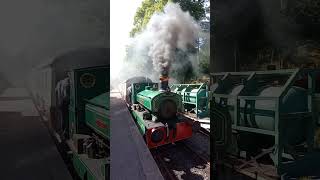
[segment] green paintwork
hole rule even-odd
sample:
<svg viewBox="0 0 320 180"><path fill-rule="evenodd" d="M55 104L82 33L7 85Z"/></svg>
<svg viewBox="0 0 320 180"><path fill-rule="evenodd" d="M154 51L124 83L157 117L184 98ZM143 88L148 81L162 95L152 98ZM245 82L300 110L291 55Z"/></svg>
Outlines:
<svg viewBox="0 0 320 180"><path fill-rule="evenodd" d="M104 138L110 139L110 121L108 117L109 111L109 93L104 93L88 101L85 108L85 120L87 125L92 128L95 132L99 134Z"/></svg>
<svg viewBox="0 0 320 180"><path fill-rule="evenodd" d="M69 134L71 138L75 132L76 134L76 128L77 124L76 126L76 121L75 117L76 113L74 109L69 106Z"/></svg>
<svg viewBox="0 0 320 180"><path fill-rule="evenodd" d="M150 111L154 113L158 112L161 103L166 100L169 99L175 102L177 106L178 111L181 112L182 112L183 108L181 96L178 95L178 94L170 92L164 92L152 90L143 90L137 94L137 102L138 102Z"/></svg>
<svg viewBox="0 0 320 180"><path fill-rule="evenodd" d="M88 129L86 128L85 121L85 105L89 99L91 99L101 94L109 91L109 67L105 66L101 66L99 67L95 67L76 69L70 72L70 100L69 109L73 109L74 116L76 123L76 133L88 133ZM94 83L89 86L85 84L80 80L86 75L90 75L90 77L93 77Z"/></svg>
<svg viewBox="0 0 320 180"><path fill-rule="evenodd" d="M151 87L155 89L158 89L158 84L156 83L132 83L131 85L132 89L132 93L131 97L132 101L132 105L133 104L139 103L137 101L137 94L142 91L146 89L146 87Z"/></svg>
<svg viewBox="0 0 320 180"><path fill-rule="evenodd" d="M74 152L74 155L72 159L73 165L78 175L81 179L82 179L86 178L84 177L87 171L88 171L86 167L82 161L80 159L78 155L79 154L75 154Z"/></svg>
<svg viewBox="0 0 320 180"><path fill-rule="evenodd" d="M284 163L285 155L292 153L287 150L304 140L308 147L309 153L306 150L303 155L307 158L311 153L315 154L313 161L319 161L319 152L316 156L320 149L315 149L314 132L317 127L317 116L314 111L315 107L314 101L315 91L315 76L320 74L320 70L296 69L290 69L288 70L265 71L247 72L236 72L216 73L212 74L211 81L216 83L211 86L210 93L210 118L217 130L215 136L216 145L223 147L225 151L235 155L239 153L239 146L236 139L246 138L241 142L253 142L250 140L259 140L256 134L265 135L274 141L274 149L273 153L269 153L277 170L278 174L289 173L294 166L304 169L303 165L299 162L294 160L290 163ZM307 90L294 86L294 82L304 74L308 79L308 88ZM241 146L250 149L255 146L255 144L246 144ZM239 137L242 132L251 135ZM275 81L282 82L277 85L273 85ZM235 131L240 134L234 134Z"/></svg>
<svg viewBox="0 0 320 180"><path fill-rule="evenodd" d="M100 159L90 160L93 161L92 163L100 164L101 166L102 167L97 167L97 169L90 169L88 165L87 164L88 159L86 156L77 154L78 153L74 153L73 155L72 162L75 169L77 173L81 180L105 180L105 172L106 160L104 159Z"/></svg>
<svg viewBox="0 0 320 180"><path fill-rule="evenodd" d="M138 126L138 128L141 134L145 134L146 129L143 118L137 111L133 110L132 113L136 122Z"/></svg>
<svg viewBox="0 0 320 180"><path fill-rule="evenodd" d="M94 105L96 105L100 106L105 109L109 109L110 96L109 93L104 93L100 95L96 97L95 97L88 101L90 103Z"/></svg>
<svg viewBox="0 0 320 180"><path fill-rule="evenodd" d="M159 91L144 90L144 91L139 92L137 95L137 101L149 110L152 111L152 105L151 103L153 98L159 94L160 94Z"/></svg>
<svg viewBox="0 0 320 180"><path fill-rule="evenodd" d="M200 84L172 84L170 87L171 91L178 94L182 97L183 105L184 103L185 108L190 108L191 109L195 108L196 115L199 117L203 117L208 115L207 111L208 109L208 89L207 84L204 83Z"/></svg>
<svg viewBox="0 0 320 180"><path fill-rule="evenodd" d="M110 139L110 131L109 108L109 93L105 93L109 91L109 67L105 66L98 67L76 69L70 72L70 93L69 116L69 129L70 141L73 141L74 134L89 135L89 136L95 133L108 140ZM90 158L85 154L78 154L77 151L73 151L72 163L77 173L82 180L86 179L89 180L106 180L105 176L110 176L105 171L104 167L107 164L106 159L96 159Z"/></svg>

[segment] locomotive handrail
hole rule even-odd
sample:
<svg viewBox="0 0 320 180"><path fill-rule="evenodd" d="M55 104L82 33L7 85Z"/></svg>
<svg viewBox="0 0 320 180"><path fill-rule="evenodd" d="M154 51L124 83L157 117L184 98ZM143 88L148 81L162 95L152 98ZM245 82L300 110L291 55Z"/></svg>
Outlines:
<svg viewBox="0 0 320 180"><path fill-rule="evenodd" d="M272 96L238 96L238 99L253 100L278 100L279 98L280 97Z"/></svg>
<svg viewBox="0 0 320 180"><path fill-rule="evenodd" d="M253 72L220 72L218 73L212 73L209 75L214 76L221 76L226 74L233 75L249 75Z"/></svg>
<svg viewBox="0 0 320 180"><path fill-rule="evenodd" d="M182 86L185 86L187 88L191 87L200 86L196 88L197 90L197 92L192 92L190 91L186 92L184 91L183 93L182 92L183 89L181 90L174 91L175 93L182 93L183 94L181 94L179 94L183 96L183 101L187 103L192 103L185 100L185 99L189 97L195 97L189 94L192 93L196 93L198 95L200 92L199 91L201 88L202 90L205 85L206 87L206 83L201 83L197 84L175 84L171 85L170 89L171 88L172 90L172 87L178 87L178 88ZM208 95L206 95L207 97L205 98L208 98ZM202 98L204 98L203 96ZM197 96L196 97L197 99Z"/></svg>
<svg viewBox="0 0 320 180"><path fill-rule="evenodd" d="M211 76L216 76L228 74L231 75L249 75L253 73L260 74L286 74L295 72L295 71L300 68L297 68L293 69L288 69L276 70L260 71L254 71L238 72L222 72L214 73L210 73Z"/></svg>
<svg viewBox="0 0 320 180"><path fill-rule="evenodd" d="M236 95L223 94L211 93L211 99L212 97L221 98L229 98L227 99L231 98L235 98L238 96Z"/></svg>
<svg viewBox="0 0 320 180"><path fill-rule="evenodd" d="M305 112L301 112L287 113L279 113L279 114L282 120L283 119L297 118L297 116L301 116L302 117L307 118L312 116L312 112L308 112L309 111Z"/></svg>
<svg viewBox="0 0 320 180"><path fill-rule="evenodd" d="M84 101L88 103L96 106L104 109L110 110L110 108L108 108L105 106L92 102L89 100L88 99L84 99Z"/></svg>
<svg viewBox="0 0 320 180"><path fill-rule="evenodd" d="M299 72L300 72L300 69L296 69L294 73L292 74L283 87L283 89L281 93L280 97L283 97L287 92L294 82L294 80Z"/></svg>
<svg viewBox="0 0 320 180"><path fill-rule="evenodd" d="M256 128L254 128L242 126L236 125L238 126L233 126L234 129L239 130L253 132L258 134L262 134L275 136L276 134L274 130L267 130Z"/></svg>

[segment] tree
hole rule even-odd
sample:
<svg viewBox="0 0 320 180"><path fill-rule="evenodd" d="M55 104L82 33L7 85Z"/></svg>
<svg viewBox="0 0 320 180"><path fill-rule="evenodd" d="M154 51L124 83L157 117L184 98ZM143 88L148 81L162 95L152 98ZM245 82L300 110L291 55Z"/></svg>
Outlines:
<svg viewBox="0 0 320 180"><path fill-rule="evenodd" d="M199 51L199 69L201 74L209 74L210 70L209 71L210 59L210 43L207 43L209 44L205 44L207 45Z"/></svg>
<svg viewBox="0 0 320 180"><path fill-rule="evenodd" d="M130 33L130 36L133 37L138 33L142 31L146 26L154 13L163 11L165 5L169 2L179 3L183 11L188 11L192 17L193 16L197 21L205 17L205 8L204 6L205 0L144 0L139 8L138 8L134 18L134 26Z"/></svg>
<svg viewBox="0 0 320 180"><path fill-rule="evenodd" d="M209 74L210 55L210 32L206 31L208 30L203 30L200 34L197 42L198 48L198 55L197 53L199 66L198 68L199 70L199 75L202 74Z"/></svg>

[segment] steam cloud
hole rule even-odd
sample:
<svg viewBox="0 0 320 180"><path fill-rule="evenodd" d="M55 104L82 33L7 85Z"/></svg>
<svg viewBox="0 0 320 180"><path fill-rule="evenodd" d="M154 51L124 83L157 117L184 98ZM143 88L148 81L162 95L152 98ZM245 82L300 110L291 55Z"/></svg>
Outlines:
<svg viewBox="0 0 320 180"><path fill-rule="evenodd" d="M179 4L169 3L164 7L164 11L154 14L151 18L145 30L139 34L137 34L130 44L127 53L127 59L122 66L120 76L112 80L112 84L124 82L127 79L136 76L147 76L154 81L158 80L159 74L168 75L170 71L174 71L177 66L176 64L179 60L180 67L188 63L180 63L181 62L186 62L190 60L191 56L182 60L177 58L177 50L182 51L187 51L189 47L193 47L201 29L191 15L187 12L182 11ZM171 77L171 82L175 82L174 78Z"/></svg>
<svg viewBox="0 0 320 180"><path fill-rule="evenodd" d="M168 3L165 7L163 13L158 13L152 16L148 25L145 33L149 34L152 39L151 44L148 55L152 58L154 68L162 75L168 75L171 65L172 61L174 61L175 50L178 49L185 51L187 50L188 46L193 45L196 39L200 29L198 25L194 20L191 15L187 12L183 12L178 4Z"/></svg>
<svg viewBox="0 0 320 180"><path fill-rule="evenodd" d="M1 24L0 33L0 73L14 86L20 87L25 85L25 77L32 68L50 61L51 59L64 53L70 50L95 47L106 47L109 43L109 35L105 32L110 29L105 25L109 23L108 10L109 3L104 0L87 1L81 0L60 1L54 0L30 0L26 1L16 0L0 0L0 20Z"/></svg>

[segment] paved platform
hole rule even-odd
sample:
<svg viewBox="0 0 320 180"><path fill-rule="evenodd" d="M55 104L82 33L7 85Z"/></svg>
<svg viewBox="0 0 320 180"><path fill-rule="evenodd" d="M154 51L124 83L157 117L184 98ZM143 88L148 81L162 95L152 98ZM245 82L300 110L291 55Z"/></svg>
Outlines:
<svg viewBox="0 0 320 180"><path fill-rule="evenodd" d="M120 93L111 91L110 95L111 95L110 101L111 123L111 156L110 180L163 180L161 173L150 152L145 143L129 112L125 103L122 99Z"/></svg>
<svg viewBox="0 0 320 180"><path fill-rule="evenodd" d="M45 125L42 123L30 97L25 89L21 88L12 88L4 90L0 95L0 142L1 146L0 151L0 157L1 161L0 168L0 180L18 180L22 179L43 180L71 180L72 178L51 137Z"/></svg>

